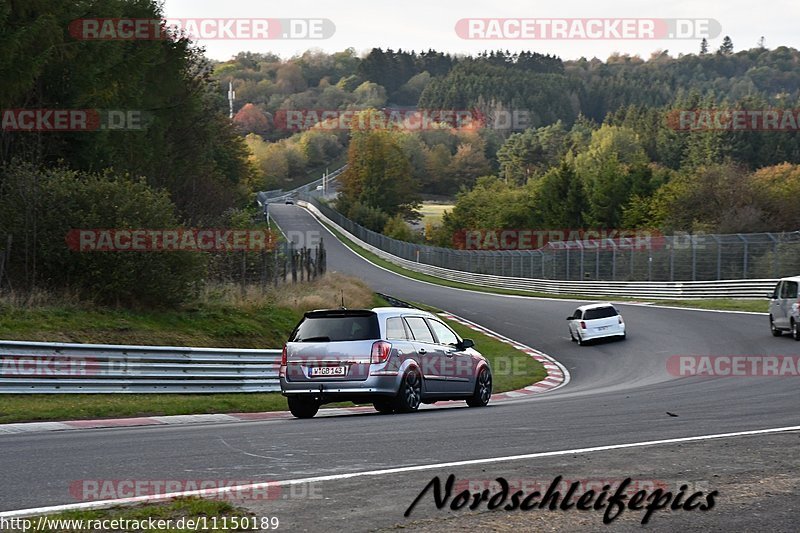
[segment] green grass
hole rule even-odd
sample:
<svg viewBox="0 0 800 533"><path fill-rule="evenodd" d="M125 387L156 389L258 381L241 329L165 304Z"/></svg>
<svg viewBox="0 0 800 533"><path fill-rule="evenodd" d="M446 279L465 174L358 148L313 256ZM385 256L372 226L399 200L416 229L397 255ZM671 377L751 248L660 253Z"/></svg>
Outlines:
<svg viewBox="0 0 800 533"><path fill-rule="evenodd" d="M0 399L0 423L116 418L194 414L281 411L288 410L286 399L278 393L242 393L240 394L24 394L2 395Z"/></svg>
<svg viewBox="0 0 800 533"><path fill-rule="evenodd" d="M133 506L117 507L102 510L68 511L47 516L51 526L56 526L52 520L83 520L86 527L93 520L117 520L138 521L142 527L134 531L159 533L170 532L186 532L202 530L209 531L252 531L254 523L260 526L260 518L245 510L238 508L227 502L213 499L183 498L167 502ZM36 531L40 532L67 533L86 531L101 531L98 529L77 529L74 522L71 527L62 522L58 528L44 528ZM171 520L171 527L158 529L149 527L147 522L151 517L154 521L163 520ZM185 520L198 519L199 527L191 528L185 527L181 528L175 527L179 524L187 525ZM199 529L203 526L202 517L207 517L205 524L208 529ZM217 518L216 524L217 528L213 529L212 516ZM32 528L36 526L38 518L32 518ZM123 529L104 529L103 531L123 531ZM129 526L136 525L128 522ZM249 529L241 526L250 526ZM261 530L259 526L256 530ZM135 529L125 529L130 531Z"/></svg>
<svg viewBox="0 0 800 533"><path fill-rule="evenodd" d="M418 211L421 216L421 220L423 224L431 224L436 225L442 222L443 213L446 211L451 211L455 205L451 204L446 204L438 203L424 202Z"/></svg>
<svg viewBox="0 0 800 533"><path fill-rule="evenodd" d="M102 343L210 347L267 348L281 346L288 334L302 315L301 311L267 305L248 308L224 305L202 305L190 306L177 310L135 310L108 308L97 309L74 305L52 305L43 307L4 309L0 306L0 334L4 340L19 340L57 342Z"/></svg>
<svg viewBox="0 0 800 533"><path fill-rule="evenodd" d="M486 287L448 280L409 270L390 262L359 246L337 229L326 223L321 221L343 244L364 258L386 269L410 278L443 286L493 294L516 295L520 296L593 301L597 300L604 301L611 299L621 302L641 302L643 299L628 298L613 296L595 296L568 294L560 294ZM660 305L704 309L766 312L767 299L690 299L688 300L651 300L652 305Z"/></svg>
<svg viewBox="0 0 800 533"><path fill-rule="evenodd" d="M701 300L660 300L657 304L668 306L687 307L703 309L745 311L766 313L768 310L768 300L750 299L703 299Z"/></svg>

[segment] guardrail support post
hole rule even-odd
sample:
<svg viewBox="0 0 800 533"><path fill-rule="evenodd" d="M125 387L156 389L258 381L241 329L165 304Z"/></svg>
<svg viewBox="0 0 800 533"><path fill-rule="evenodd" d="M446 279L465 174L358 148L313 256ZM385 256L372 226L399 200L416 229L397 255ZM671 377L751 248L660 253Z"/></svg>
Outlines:
<svg viewBox="0 0 800 533"><path fill-rule="evenodd" d="M742 278L746 280L748 273L748 242L746 238L741 234L736 234L742 240L744 244L743 251L743 266L742 264L743 271Z"/></svg>

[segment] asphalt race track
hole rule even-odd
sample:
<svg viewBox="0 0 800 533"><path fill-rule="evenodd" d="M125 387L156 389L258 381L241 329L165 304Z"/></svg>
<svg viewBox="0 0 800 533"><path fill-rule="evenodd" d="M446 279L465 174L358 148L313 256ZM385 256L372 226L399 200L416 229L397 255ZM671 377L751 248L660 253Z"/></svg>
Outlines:
<svg viewBox="0 0 800 533"><path fill-rule="evenodd" d="M667 373L666 362L671 355L798 355L800 345L788 337L772 338L765 315L676 310L639 305L619 305L628 327L628 340L580 347L570 342L565 319L579 303L570 301L508 297L446 288L410 280L369 264L333 238L309 213L297 206L273 205L270 213L284 230L319 232L325 237L329 269L358 276L377 290L404 299L431 304L474 321L555 357L571 372L571 383L557 391L482 408L431 408L413 414L385 416L369 414L311 419L193 426L92 430L0 436L0 511L76 502L68 488L79 480L132 479L156 480L221 479L251 482L307 478L469 460L793 426L800 426L798 377L678 378ZM707 512L656 512L647 528L659 530L796 530L800 511L794 497L800 490L800 433L788 432L564 455L322 481L318 498L300 496L248 503L256 513L279 515L287 530L372 530L402 526L422 530L489 528L497 530L605 530L640 529L641 512L629 511L626 518L605 527L601 512L536 513L528 517L500 511L479 513L436 510L429 496L410 519L402 513L434 475L490 479L502 475L507 477L589 479L631 478L700 481L720 490L718 507Z"/></svg>

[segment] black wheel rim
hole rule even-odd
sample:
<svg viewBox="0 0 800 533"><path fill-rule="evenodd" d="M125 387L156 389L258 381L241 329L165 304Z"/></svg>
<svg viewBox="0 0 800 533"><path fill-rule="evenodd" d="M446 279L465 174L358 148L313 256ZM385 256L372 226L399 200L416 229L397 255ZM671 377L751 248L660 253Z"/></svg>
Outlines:
<svg viewBox="0 0 800 533"><path fill-rule="evenodd" d="M410 372L406 377L404 391L405 402L409 409L415 409L419 406L421 399L421 384L418 376L416 372Z"/></svg>
<svg viewBox="0 0 800 533"><path fill-rule="evenodd" d="M478 384L479 388L478 390L480 399L482 403L488 403L491 395L492 389L492 379L491 374L487 370L483 370L480 374Z"/></svg>

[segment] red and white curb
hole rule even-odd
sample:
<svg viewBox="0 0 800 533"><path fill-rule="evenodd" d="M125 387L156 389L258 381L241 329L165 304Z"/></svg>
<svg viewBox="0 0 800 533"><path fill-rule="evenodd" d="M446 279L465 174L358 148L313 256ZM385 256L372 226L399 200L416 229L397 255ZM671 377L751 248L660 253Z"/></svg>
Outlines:
<svg viewBox="0 0 800 533"><path fill-rule="evenodd" d="M516 390L492 395L492 401L501 401L511 399L516 399L557 389L566 385L570 380L569 371L560 363L546 354L461 317L447 313L438 313L442 317L459 323L492 338L510 345L532 357L543 365L547 373L547 377L532 385Z"/></svg>
<svg viewBox="0 0 800 533"><path fill-rule="evenodd" d="M5 424L0 424L0 434L28 434L32 433L81 429L121 428L130 427L222 423L280 420L295 418L287 411L270 412L180 415L107 419L63 421L59 422L36 422ZM546 378L532 385L514 391L492 394L491 402L496 402L523 398L553 390L566 385L570 379L569 371L560 363L548 355L461 317L447 313L438 313L442 317L459 323L492 338L508 344L534 358L543 365L547 373ZM370 413L375 412L371 406L356 406L349 408L333 408L320 410L317 417L324 417ZM439 402L429 408L437 408L462 406L464 402Z"/></svg>

